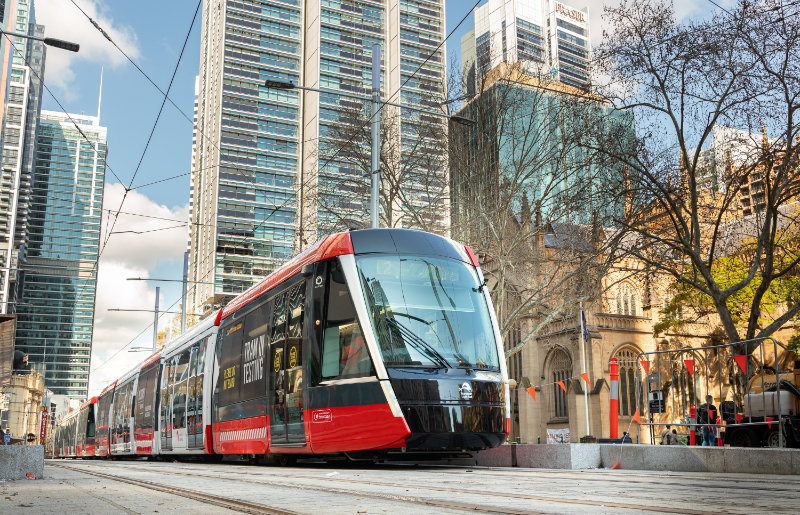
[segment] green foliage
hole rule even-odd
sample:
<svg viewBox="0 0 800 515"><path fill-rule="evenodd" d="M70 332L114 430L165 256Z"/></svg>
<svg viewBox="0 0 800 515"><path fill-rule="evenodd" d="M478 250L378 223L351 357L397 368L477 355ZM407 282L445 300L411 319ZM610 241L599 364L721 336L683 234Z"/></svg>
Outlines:
<svg viewBox="0 0 800 515"><path fill-rule="evenodd" d="M670 300L661 313L661 321L654 326L654 332L656 336L670 329L676 329L688 323L695 322L710 314L719 312L711 297L692 285L692 282L700 282L704 287L708 286L699 274L690 271L670 286ZM759 317L756 327L764 327L774 319L773 315L779 315L782 307L795 304L800 298L800 274L796 271L771 280L767 290L758 302ZM752 265L751 257L748 249L756 242L746 242L736 254L717 258L712 268L712 276L718 287L723 291L747 279ZM764 279L761 270L757 270L752 279L743 287L729 296L726 302L726 306L737 329L744 335L750 320L752 305L756 301L755 296ZM793 245L785 245L781 242L777 247L781 250L775 254L776 268L781 269L798 255ZM800 346L800 333L793 338Z"/></svg>

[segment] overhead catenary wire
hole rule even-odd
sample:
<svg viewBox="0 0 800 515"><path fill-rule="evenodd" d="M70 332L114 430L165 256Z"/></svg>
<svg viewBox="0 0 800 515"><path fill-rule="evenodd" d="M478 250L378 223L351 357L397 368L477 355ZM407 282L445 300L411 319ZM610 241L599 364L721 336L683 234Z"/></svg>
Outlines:
<svg viewBox="0 0 800 515"><path fill-rule="evenodd" d="M151 142L167 100L168 94L173 85L184 54L201 6L202 6L202 0L198 0L198 2L188 29L179 55L171 77L170 82L159 109L146 143L130 181L122 197L118 211L121 211L134 180L140 168ZM101 247L98 256L98 260L103 253L114 230L117 220L116 215L106 236L106 238Z"/></svg>

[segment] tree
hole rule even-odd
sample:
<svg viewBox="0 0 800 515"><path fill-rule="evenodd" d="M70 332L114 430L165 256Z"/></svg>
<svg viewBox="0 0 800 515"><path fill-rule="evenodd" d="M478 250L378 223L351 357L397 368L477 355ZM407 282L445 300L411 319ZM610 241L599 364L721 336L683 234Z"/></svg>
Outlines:
<svg viewBox="0 0 800 515"><path fill-rule="evenodd" d="M632 133L631 119L612 110L597 97L553 81L549 77L522 70L521 66L499 65L481 81L478 95L469 99L458 114L475 121L475 126L450 126L451 236L475 249L491 289L501 333L506 340L525 318L534 321L506 351L508 358L535 340L540 331L551 322L573 313L581 302L592 304L601 297L603 278L620 258L622 231L611 229L613 221L625 214L624 200L618 194L625 176L619 162L596 150L596 132L619 134Z"/></svg>
<svg viewBox="0 0 800 515"><path fill-rule="evenodd" d="M764 318L786 277L797 275L800 257L795 246L786 246L788 228L796 227L798 211L788 206L796 197L800 183L798 120L800 102L800 20L798 4L775 0L741 1L736 8L717 13L709 19L684 23L676 22L672 5L659 0L631 0L604 11L611 28L596 53L597 91L615 107L635 115L638 137L631 149L599 144L597 150L626 163L628 174L626 193L635 208L618 222L637 237L630 251L651 269L675 280L675 303L701 296L706 307L712 307L729 341L738 342L770 335L800 312L797 296L784 296L785 307L769 322ZM720 125L736 128L750 139L731 146L709 163L708 147ZM741 188L751 184L758 175L763 182L763 194L757 196L748 216L737 221L744 207ZM751 352L758 344L746 345Z"/></svg>
<svg viewBox="0 0 800 515"><path fill-rule="evenodd" d="M447 126L444 118L405 108L401 115L400 108L387 105L381 110L380 192L380 226L411 228L442 234L446 232L448 203L446 146ZM325 132L325 138L311 157L318 172L316 187L305 192L306 204L316 205L315 222L321 234L354 228L368 228L370 217L369 208L371 168L371 106L341 101L336 120ZM432 97L420 101L428 106L434 103Z"/></svg>

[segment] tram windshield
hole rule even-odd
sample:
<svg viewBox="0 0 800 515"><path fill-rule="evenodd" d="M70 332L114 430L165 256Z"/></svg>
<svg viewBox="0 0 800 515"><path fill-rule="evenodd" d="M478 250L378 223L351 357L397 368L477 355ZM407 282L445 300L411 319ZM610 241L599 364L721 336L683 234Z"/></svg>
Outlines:
<svg viewBox="0 0 800 515"><path fill-rule="evenodd" d="M466 264L456 260L424 256L370 255L357 258L357 266L384 362L387 367L405 367L414 366L443 368L458 367L493 370L499 370L497 347L488 307L475 271Z"/></svg>

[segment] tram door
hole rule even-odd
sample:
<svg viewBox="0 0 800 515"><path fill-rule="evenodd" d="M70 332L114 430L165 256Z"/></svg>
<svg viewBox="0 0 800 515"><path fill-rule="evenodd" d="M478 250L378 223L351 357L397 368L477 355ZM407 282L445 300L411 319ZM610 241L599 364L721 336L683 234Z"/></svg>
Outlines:
<svg viewBox="0 0 800 515"><path fill-rule="evenodd" d="M172 450L172 389L173 377L175 368L172 364L172 360L165 360L163 374L162 372L160 427L161 445L161 450Z"/></svg>
<svg viewBox="0 0 800 515"><path fill-rule="evenodd" d="M302 363L304 314L306 283L303 281L283 292L274 301L272 330L270 341L270 367L271 441L272 445L291 444L305 444L303 417L303 382Z"/></svg>

